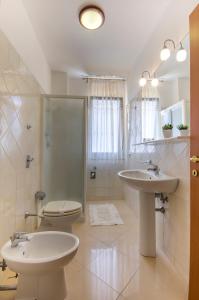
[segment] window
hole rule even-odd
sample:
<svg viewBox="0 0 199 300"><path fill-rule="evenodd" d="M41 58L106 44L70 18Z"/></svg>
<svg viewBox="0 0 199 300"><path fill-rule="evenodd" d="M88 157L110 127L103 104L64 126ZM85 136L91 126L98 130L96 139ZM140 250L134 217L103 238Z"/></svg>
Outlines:
<svg viewBox="0 0 199 300"><path fill-rule="evenodd" d="M142 113L142 141L156 139L159 137L160 123L159 125L160 115L159 103L158 99L149 98L147 99L143 99L142 102L142 109L141 107Z"/></svg>
<svg viewBox="0 0 199 300"><path fill-rule="evenodd" d="M144 98L140 99L136 99L131 102L129 106L129 125L128 132L129 130L128 147L128 152L131 153L135 152L135 145L143 142L149 140L156 139L160 137L160 106L158 98Z"/></svg>
<svg viewBox="0 0 199 300"><path fill-rule="evenodd" d="M123 147L123 121L122 123L123 115L122 98L113 98L91 97L90 114L90 146L91 158L95 159L101 159L118 158L122 157Z"/></svg>

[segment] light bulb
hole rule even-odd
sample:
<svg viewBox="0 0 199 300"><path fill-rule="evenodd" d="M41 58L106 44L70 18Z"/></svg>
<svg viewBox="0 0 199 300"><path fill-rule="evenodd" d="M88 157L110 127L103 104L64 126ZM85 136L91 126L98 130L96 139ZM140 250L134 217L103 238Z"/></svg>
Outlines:
<svg viewBox="0 0 199 300"><path fill-rule="evenodd" d="M160 55L160 59L163 61L169 60L167 59L170 57L171 53L170 49L169 49L166 47L165 47L161 50Z"/></svg>
<svg viewBox="0 0 199 300"><path fill-rule="evenodd" d="M176 60L179 62L184 62L186 60L187 56L187 52L182 46L178 51L176 55Z"/></svg>
<svg viewBox="0 0 199 300"><path fill-rule="evenodd" d="M151 82L151 86L153 87L157 87L159 85L159 81L158 78L153 78Z"/></svg>
<svg viewBox="0 0 199 300"><path fill-rule="evenodd" d="M147 81L146 78L142 77L141 77L139 81L139 83L140 87L144 87L145 86Z"/></svg>

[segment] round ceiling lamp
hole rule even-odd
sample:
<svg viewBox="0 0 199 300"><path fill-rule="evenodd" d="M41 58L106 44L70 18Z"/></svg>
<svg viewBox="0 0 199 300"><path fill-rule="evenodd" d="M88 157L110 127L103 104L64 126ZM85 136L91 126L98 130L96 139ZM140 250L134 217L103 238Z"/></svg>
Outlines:
<svg viewBox="0 0 199 300"><path fill-rule="evenodd" d="M80 13L79 14L79 20L81 25L85 28L91 30L95 30L101 27L103 24L105 20L105 16L104 13L99 7L90 5L81 9Z"/></svg>

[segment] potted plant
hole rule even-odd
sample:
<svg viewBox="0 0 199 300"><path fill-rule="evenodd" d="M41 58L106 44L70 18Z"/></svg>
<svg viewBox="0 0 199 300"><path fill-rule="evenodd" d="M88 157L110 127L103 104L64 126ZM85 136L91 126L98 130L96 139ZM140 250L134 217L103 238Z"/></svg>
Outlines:
<svg viewBox="0 0 199 300"><path fill-rule="evenodd" d="M179 131L181 136L186 136L189 134L188 130L189 132L188 127L189 129L188 125L183 124L179 124L177 127L177 128Z"/></svg>
<svg viewBox="0 0 199 300"><path fill-rule="evenodd" d="M171 138L172 137L172 133L173 125L168 123L169 124L166 124L162 127L164 138Z"/></svg>

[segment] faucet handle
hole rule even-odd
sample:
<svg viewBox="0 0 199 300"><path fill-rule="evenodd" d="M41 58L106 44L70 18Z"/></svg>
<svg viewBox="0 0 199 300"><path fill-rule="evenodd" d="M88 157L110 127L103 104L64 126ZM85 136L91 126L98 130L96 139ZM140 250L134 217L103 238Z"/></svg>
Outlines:
<svg viewBox="0 0 199 300"><path fill-rule="evenodd" d="M146 160L148 161L143 161L144 164L152 164L152 160Z"/></svg>
<svg viewBox="0 0 199 300"><path fill-rule="evenodd" d="M24 235L28 233L26 232L15 232L15 236L18 238L22 237Z"/></svg>
<svg viewBox="0 0 199 300"><path fill-rule="evenodd" d="M16 233L12 233L14 234L10 237L11 241L16 239L20 239L23 235L27 234L27 232L14 232Z"/></svg>

